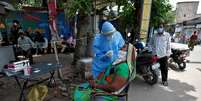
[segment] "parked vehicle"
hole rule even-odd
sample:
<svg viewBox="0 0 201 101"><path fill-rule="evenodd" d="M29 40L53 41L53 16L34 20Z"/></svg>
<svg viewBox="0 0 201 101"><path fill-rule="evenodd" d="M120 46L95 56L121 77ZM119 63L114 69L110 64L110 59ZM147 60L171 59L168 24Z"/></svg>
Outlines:
<svg viewBox="0 0 201 101"><path fill-rule="evenodd" d="M158 58L155 56L151 54L153 53L146 51L148 50L143 50L145 51L140 51L142 52L138 53L136 63L136 70L138 75L142 76L145 81L149 84L152 85L157 83L158 82L158 78L160 74L159 70L160 64L156 61L158 61Z"/></svg>
<svg viewBox="0 0 201 101"><path fill-rule="evenodd" d="M178 66L178 67L180 70L184 70L186 68L186 64L187 60L186 59L190 54L190 50L187 45L178 43L171 43L172 53L170 56L169 61L168 59L169 65L173 64L174 61Z"/></svg>
<svg viewBox="0 0 201 101"><path fill-rule="evenodd" d="M143 76L142 77L145 81L146 82L151 85L156 84L158 82L158 78L160 74L159 70L160 64L159 65L157 56L153 55L152 52L149 51L148 48L146 48L144 43L140 40L136 40L136 43L135 41L134 45L137 50L136 67L136 71L139 76ZM128 39L130 39L130 34L128 32L127 37L127 39L128 43L130 40L129 41Z"/></svg>

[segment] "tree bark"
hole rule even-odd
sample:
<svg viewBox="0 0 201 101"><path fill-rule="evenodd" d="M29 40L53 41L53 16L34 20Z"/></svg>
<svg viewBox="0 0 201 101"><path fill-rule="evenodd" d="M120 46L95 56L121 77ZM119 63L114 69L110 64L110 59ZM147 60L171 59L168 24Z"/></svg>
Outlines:
<svg viewBox="0 0 201 101"><path fill-rule="evenodd" d="M85 55L87 41L86 41L87 39L86 35L89 30L88 31L90 23L89 22L89 16L85 15L81 10L80 13L78 16L77 27L76 25L77 29L76 45L75 49L74 58L73 65L76 65L78 60L82 57L87 55Z"/></svg>
<svg viewBox="0 0 201 101"><path fill-rule="evenodd" d="M134 16L135 16L135 18L134 23L135 21L133 32L134 33L136 34L132 34L132 42L136 41L134 40L138 38L139 38L140 34L141 22L142 18L141 20L142 16L142 14L143 0L136 0L134 4L135 8L136 8L135 12L136 12Z"/></svg>
<svg viewBox="0 0 201 101"><path fill-rule="evenodd" d="M88 57L92 57L92 44L93 40L92 42L93 38L93 32L88 32L87 35L87 42L86 55Z"/></svg>
<svg viewBox="0 0 201 101"><path fill-rule="evenodd" d="M42 0L42 7L48 7L48 2L47 1L49 0Z"/></svg>
<svg viewBox="0 0 201 101"><path fill-rule="evenodd" d="M95 14L91 15L90 19L91 18L90 22L91 20L89 28L90 27L91 27L90 30L90 32L87 32L87 43L86 56L88 57L92 57L92 48L93 40L95 36L94 37L95 30L95 26L94 26L96 22L95 19L96 15Z"/></svg>

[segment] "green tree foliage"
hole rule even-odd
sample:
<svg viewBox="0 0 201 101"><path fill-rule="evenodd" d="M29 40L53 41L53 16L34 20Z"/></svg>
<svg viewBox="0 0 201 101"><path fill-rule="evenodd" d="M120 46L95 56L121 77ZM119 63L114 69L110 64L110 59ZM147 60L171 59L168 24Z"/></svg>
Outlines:
<svg viewBox="0 0 201 101"><path fill-rule="evenodd" d="M11 4L12 2L12 6L13 4L15 8L19 10L21 10L23 6L37 7L41 7L42 1L43 0L22 0L20 1L16 0L12 0Z"/></svg>
<svg viewBox="0 0 201 101"><path fill-rule="evenodd" d="M66 15L69 17L74 17L75 16L77 11L78 11L85 15L89 15L91 13L92 9L92 0L68 0L65 4L64 2L64 7Z"/></svg>
<svg viewBox="0 0 201 101"><path fill-rule="evenodd" d="M123 6L122 11L120 14L120 16L121 20L120 20L123 26L121 27L124 29L128 27L134 27L134 22L135 24L134 18L135 20L134 12L135 14L135 8L133 4L131 3L127 3L129 2L125 3L123 3L125 4L120 6Z"/></svg>
<svg viewBox="0 0 201 101"><path fill-rule="evenodd" d="M153 0L152 2L151 17L151 26L157 27L158 24L162 21L166 23L172 23L174 21L175 17L174 13L172 13L172 7L170 3L169 4L169 0Z"/></svg>

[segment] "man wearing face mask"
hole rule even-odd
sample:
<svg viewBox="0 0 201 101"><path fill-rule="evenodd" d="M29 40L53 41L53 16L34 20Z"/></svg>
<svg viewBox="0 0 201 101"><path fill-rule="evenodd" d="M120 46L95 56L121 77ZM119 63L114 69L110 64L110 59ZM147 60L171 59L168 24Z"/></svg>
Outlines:
<svg viewBox="0 0 201 101"><path fill-rule="evenodd" d="M159 26L159 28L157 30L157 34L153 35L152 39L151 40L150 44L153 54L160 58L159 60L161 72L162 78L162 83L164 86L168 86L167 77L168 79L168 57L170 56L171 52L171 48L170 44L171 42L171 38L169 33L165 32L164 28L164 24L162 22Z"/></svg>
<svg viewBox="0 0 201 101"><path fill-rule="evenodd" d="M124 46L125 42L120 33L121 32L118 32L110 22L106 21L107 22L104 22L102 26L101 33L96 35L93 44L93 51L94 55L92 65L92 74L94 79L106 68L113 62L117 59L119 54L119 50Z"/></svg>

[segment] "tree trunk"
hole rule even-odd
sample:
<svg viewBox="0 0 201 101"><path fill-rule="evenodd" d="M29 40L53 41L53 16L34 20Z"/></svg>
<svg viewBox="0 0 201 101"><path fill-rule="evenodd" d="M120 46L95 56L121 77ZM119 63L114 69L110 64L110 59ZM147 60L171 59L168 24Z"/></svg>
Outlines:
<svg viewBox="0 0 201 101"><path fill-rule="evenodd" d="M85 40L87 40L86 33L91 31L87 30L89 29L89 24L90 26L89 21L89 16L86 16L81 10L80 13L78 16L78 18L79 18L77 22L77 27L76 25L77 29L77 35L76 39L79 39L77 40L76 41L76 45L75 49L74 58L73 65L76 65L77 61L82 57L87 55L85 55L86 51L85 53L87 41Z"/></svg>
<svg viewBox="0 0 201 101"><path fill-rule="evenodd" d="M48 5L47 0L42 0L42 7L48 7Z"/></svg>
<svg viewBox="0 0 201 101"><path fill-rule="evenodd" d="M82 40L78 40L78 42L76 39L76 45L75 49L74 58L73 65L76 65L77 62L80 58L80 53L82 44ZM80 27L82 26L77 23L77 27L76 25L77 29L77 37L75 38L80 39L83 35L84 34L80 32Z"/></svg>
<svg viewBox="0 0 201 101"><path fill-rule="evenodd" d="M136 8L135 12L136 12L134 16L135 16L135 18L134 23L135 21L133 32L135 34L132 34L132 42L136 41L134 40L138 38L139 38L140 34L141 22L142 18L141 20L142 16L142 9L143 5L141 4L143 4L143 0L136 0L134 4L135 8Z"/></svg>
<svg viewBox="0 0 201 101"><path fill-rule="evenodd" d="M93 32L88 32L87 35L87 42L86 55L88 57L92 57L92 48L93 36Z"/></svg>
<svg viewBox="0 0 201 101"><path fill-rule="evenodd" d="M86 56L88 57L92 57L92 46L93 40L95 36L94 37L95 30L95 26L94 26L96 22L95 19L95 18L96 17L94 13L91 17L91 18L90 22L91 20L89 28L90 27L91 27L90 30L90 32L87 32L87 43Z"/></svg>

